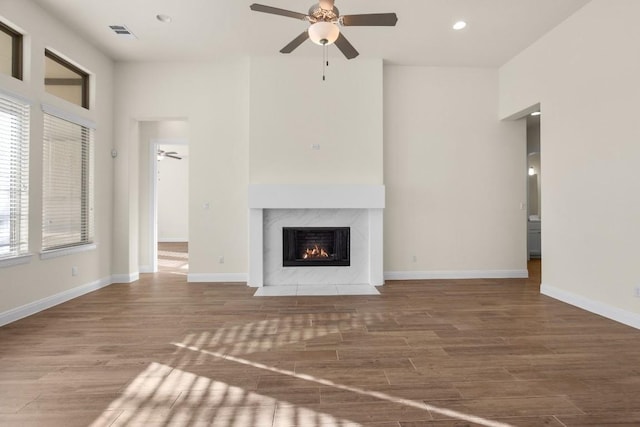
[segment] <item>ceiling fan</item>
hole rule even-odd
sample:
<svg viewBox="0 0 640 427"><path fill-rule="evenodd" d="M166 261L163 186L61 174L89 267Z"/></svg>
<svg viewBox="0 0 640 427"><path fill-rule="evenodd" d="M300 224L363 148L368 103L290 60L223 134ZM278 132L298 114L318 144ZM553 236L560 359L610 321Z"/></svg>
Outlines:
<svg viewBox="0 0 640 427"><path fill-rule="evenodd" d="M309 28L280 50L281 53L290 53L308 39L319 45L327 46L334 43L347 59L352 59L358 56L358 52L344 36L338 26L395 26L398 19L396 13L378 13L341 16L338 9L334 5L334 0L320 0L318 4L312 5L306 15L301 13L259 4L250 5L251 10L304 20L310 23Z"/></svg>
<svg viewBox="0 0 640 427"><path fill-rule="evenodd" d="M159 161L165 158L171 158L180 160L183 158L179 156L178 157L178 153L174 151L169 151L169 152L162 150L159 149L157 153L157 160Z"/></svg>

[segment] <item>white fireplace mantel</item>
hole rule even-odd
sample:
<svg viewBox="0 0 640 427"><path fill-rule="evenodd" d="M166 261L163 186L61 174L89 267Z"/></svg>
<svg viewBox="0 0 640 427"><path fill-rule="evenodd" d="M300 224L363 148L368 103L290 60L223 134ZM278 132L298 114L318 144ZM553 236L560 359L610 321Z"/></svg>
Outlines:
<svg viewBox="0 0 640 427"><path fill-rule="evenodd" d="M357 209L366 211L368 224L366 276L370 285L377 286L384 284L383 271L383 210L385 206L385 187L380 185L299 185L257 184L253 184L248 187L249 226L249 273L248 282L249 286L258 287L264 286L265 259L264 254L264 232L265 210L271 209L288 210L304 210Z"/></svg>
<svg viewBox="0 0 640 427"><path fill-rule="evenodd" d="M248 205L250 209L310 209L314 208L321 209L383 209L385 205L385 187L381 185L283 185L251 184L249 188L249 196Z"/></svg>

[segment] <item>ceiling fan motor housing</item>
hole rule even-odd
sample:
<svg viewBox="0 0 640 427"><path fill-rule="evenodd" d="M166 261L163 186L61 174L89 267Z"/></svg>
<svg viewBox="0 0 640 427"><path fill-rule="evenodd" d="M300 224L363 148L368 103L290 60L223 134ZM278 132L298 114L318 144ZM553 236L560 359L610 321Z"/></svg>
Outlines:
<svg viewBox="0 0 640 427"><path fill-rule="evenodd" d="M327 10L332 10L332 9L334 6L334 0L319 0L319 6L324 9Z"/></svg>
<svg viewBox="0 0 640 427"><path fill-rule="evenodd" d="M334 6L330 9L325 9L321 7L321 5L316 4L311 6L308 13L308 18L311 23L321 22L325 22L338 23L340 15L338 9Z"/></svg>

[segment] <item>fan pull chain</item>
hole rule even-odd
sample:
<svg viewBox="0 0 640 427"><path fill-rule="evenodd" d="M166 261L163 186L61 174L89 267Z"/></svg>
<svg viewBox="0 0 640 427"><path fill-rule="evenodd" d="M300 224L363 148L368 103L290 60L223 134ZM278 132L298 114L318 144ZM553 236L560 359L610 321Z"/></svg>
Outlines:
<svg viewBox="0 0 640 427"><path fill-rule="evenodd" d="M328 49L326 44L324 44L323 47L323 57L322 61L323 65L323 74L322 78L324 82L326 80L325 71L325 67L328 66L328 56L327 49Z"/></svg>
<svg viewBox="0 0 640 427"><path fill-rule="evenodd" d="M326 63L327 68L329 65L329 60L328 56L329 54L328 49L329 49L328 45L325 45L326 57L325 55Z"/></svg>

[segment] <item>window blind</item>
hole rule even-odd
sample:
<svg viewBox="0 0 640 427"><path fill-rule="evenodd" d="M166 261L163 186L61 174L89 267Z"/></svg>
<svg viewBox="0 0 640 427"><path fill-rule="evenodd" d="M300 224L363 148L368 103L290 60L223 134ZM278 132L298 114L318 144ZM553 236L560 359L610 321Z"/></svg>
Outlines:
<svg viewBox="0 0 640 427"><path fill-rule="evenodd" d="M43 234L42 247L44 251L93 243L93 129L46 112L44 116L43 167Z"/></svg>
<svg viewBox="0 0 640 427"><path fill-rule="evenodd" d="M28 252L28 209L29 145L29 117L30 113L29 104L0 93L0 258L22 255Z"/></svg>

